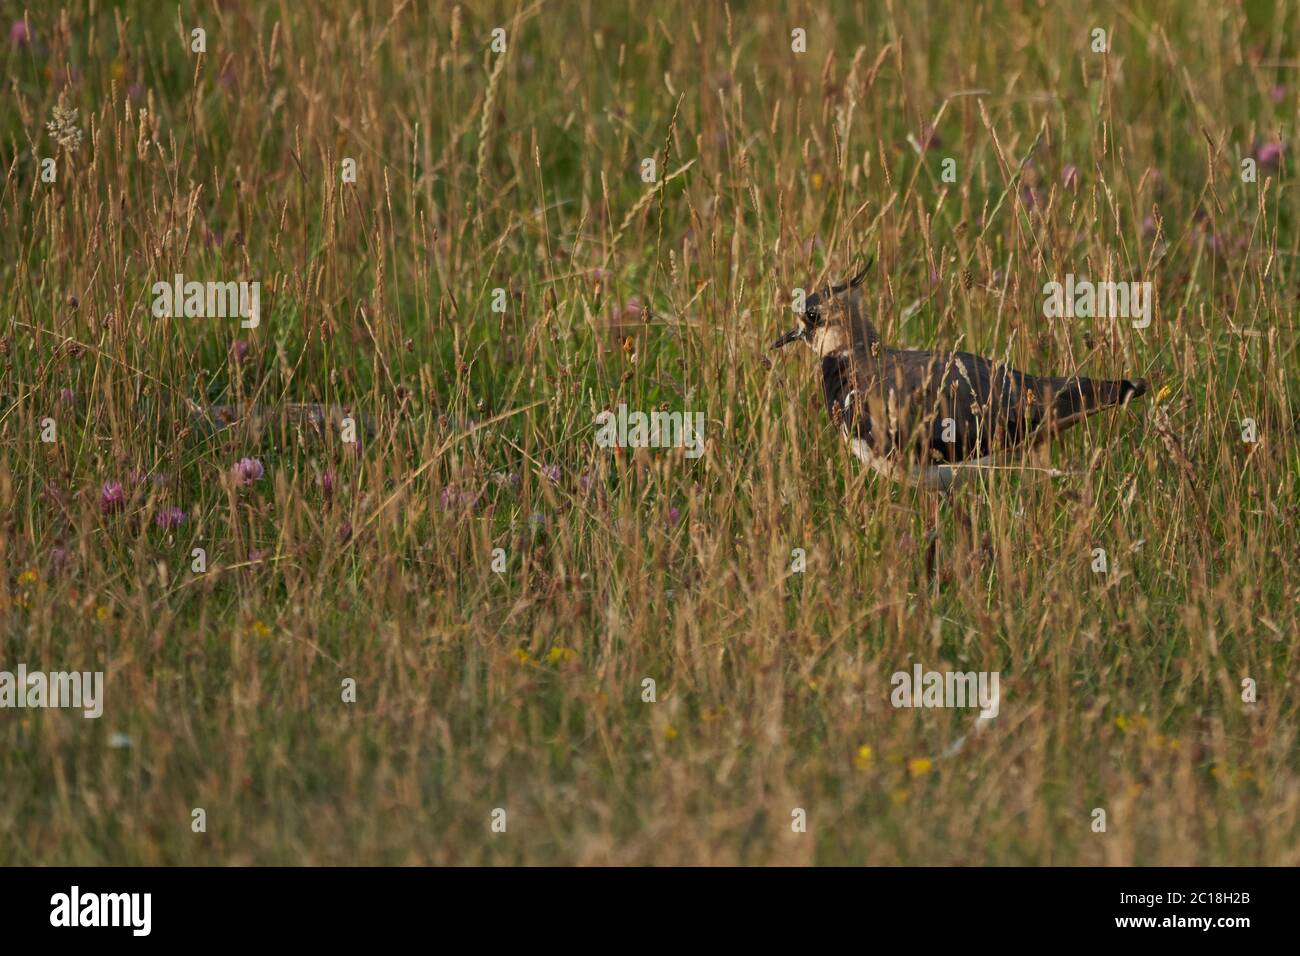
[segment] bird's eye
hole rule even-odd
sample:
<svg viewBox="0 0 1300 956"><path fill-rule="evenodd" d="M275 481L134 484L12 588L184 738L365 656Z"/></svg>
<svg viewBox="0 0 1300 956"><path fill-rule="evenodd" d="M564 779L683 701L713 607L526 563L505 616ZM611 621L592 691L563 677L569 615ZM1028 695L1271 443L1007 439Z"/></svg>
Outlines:
<svg viewBox="0 0 1300 956"><path fill-rule="evenodd" d="M811 328L817 326L820 321L820 314L816 308L809 308L804 315L804 323Z"/></svg>

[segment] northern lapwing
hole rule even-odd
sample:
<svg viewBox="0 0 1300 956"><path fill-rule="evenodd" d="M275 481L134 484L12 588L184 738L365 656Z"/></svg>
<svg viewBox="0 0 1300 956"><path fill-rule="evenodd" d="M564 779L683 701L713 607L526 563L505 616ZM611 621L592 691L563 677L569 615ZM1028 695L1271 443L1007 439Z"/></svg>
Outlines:
<svg viewBox="0 0 1300 956"><path fill-rule="evenodd" d="M1011 460L1102 409L1121 406L1148 390L1144 379L1099 380L1075 376L1034 376L1001 362L964 352L910 350L885 346L863 310L861 283L871 263L847 282L809 295L797 326L778 338L772 349L802 340L820 359L825 403L854 455L880 474L933 491L945 491L980 470ZM930 561L932 565L938 499L933 499Z"/></svg>

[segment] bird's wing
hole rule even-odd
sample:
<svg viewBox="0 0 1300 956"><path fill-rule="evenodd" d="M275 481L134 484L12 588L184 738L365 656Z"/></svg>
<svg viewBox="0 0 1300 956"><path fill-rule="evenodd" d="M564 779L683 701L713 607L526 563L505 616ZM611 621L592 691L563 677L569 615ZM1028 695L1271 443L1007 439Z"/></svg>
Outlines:
<svg viewBox="0 0 1300 956"><path fill-rule="evenodd" d="M879 454L910 459L919 464L967 461L1019 445L1037 429L1046 415L1046 401L1054 390L1051 384L1002 364L968 353L881 349L877 356L859 358L855 377L867 415L871 418L872 449Z"/></svg>
<svg viewBox="0 0 1300 956"><path fill-rule="evenodd" d="M999 362L968 353L875 348L828 355L822 363L824 393L830 415L849 438L862 440L874 456L916 466L970 462L1046 439L1097 411L1122 404L1146 391L1145 381L1034 376Z"/></svg>

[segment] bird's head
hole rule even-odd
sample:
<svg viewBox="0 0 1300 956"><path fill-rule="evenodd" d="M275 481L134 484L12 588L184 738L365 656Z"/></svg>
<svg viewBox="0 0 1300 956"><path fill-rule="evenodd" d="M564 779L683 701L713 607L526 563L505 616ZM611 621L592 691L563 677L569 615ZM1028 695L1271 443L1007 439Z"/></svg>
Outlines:
<svg viewBox="0 0 1300 956"><path fill-rule="evenodd" d="M856 341L873 342L876 338L875 331L863 313L861 283L872 264L869 260L865 267L845 283L829 286L808 295L797 325L774 342L771 348L776 349L795 341L803 341L819 356L823 357L851 345Z"/></svg>

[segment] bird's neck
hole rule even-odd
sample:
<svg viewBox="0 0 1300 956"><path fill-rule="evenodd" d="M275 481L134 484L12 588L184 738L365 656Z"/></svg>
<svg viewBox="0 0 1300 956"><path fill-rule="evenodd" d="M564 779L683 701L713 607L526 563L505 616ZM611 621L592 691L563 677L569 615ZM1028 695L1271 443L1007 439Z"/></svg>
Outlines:
<svg viewBox="0 0 1300 956"><path fill-rule="evenodd" d="M867 320L860 320L853 335L847 326L839 324L819 328L813 335L810 344L818 356L823 359L831 355L848 354L855 349L869 355L880 340L877 330Z"/></svg>
<svg viewBox="0 0 1300 956"><path fill-rule="evenodd" d="M842 325L837 324L817 328L812 335L810 344L818 357L822 358L845 351L850 346L850 339L846 328Z"/></svg>
<svg viewBox="0 0 1300 956"><path fill-rule="evenodd" d="M856 322L857 332L855 344L865 347L869 350L878 343L880 342L880 336L873 324L864 317L860 316Z"/></svg>

